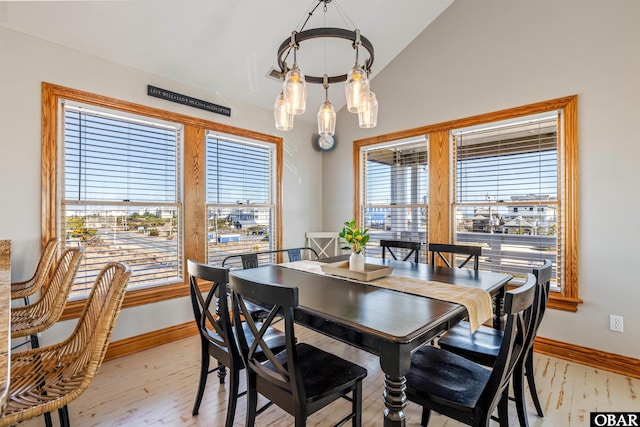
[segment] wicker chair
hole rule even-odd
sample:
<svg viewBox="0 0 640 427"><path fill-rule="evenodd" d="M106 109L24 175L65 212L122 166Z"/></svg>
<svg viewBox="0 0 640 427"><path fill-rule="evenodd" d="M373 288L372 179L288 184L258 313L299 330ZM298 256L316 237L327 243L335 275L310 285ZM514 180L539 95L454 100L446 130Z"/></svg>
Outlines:
<svg viewBox="0 0 640 427"><path fill-rule="evenodd" d="M4 412L0 418L0 426L9 426L37 416L58 410L61 426L69 426L67 405L83 393L93 380L103 361L113 329L121 307L130 273L128 268L118 263L109 263L99 273L75 329L69 338L58 344L13 354L11 358L11 371L8 402Z"/></svg>
<svg viewBox="0 0 640 427"><path fill-rule="evenodd" d="M39 345L37 333L46 330L57 322L63 311L76 275L83 253L80 248L69 248L64 251L58 262L48 285L44 286L41 298L35 303L21 307L11 308L11 339L20 337L31 336L31 347L36 349Z"/></svg>
<svg viewBox="0 0 640 427"><path fill-rule="evenodd" d="M29 304L29 297L39 291L47 279L57 251L60 242L58 238L54 238L49 240L42 253L36 269L32 277L26 281L16 282L11 284L11 300L23 298L26 304Z"/></svg>

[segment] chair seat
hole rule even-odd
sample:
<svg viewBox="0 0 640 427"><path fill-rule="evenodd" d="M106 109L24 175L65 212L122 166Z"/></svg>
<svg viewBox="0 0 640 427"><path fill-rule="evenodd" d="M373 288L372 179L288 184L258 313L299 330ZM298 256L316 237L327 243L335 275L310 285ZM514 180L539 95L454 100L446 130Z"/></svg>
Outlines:
<svg viewBox="0 0 640 427"><path fill-rule="evenodd" d="M470 328L468 322L463 321L451 329L438 340L438 346L445 350L451 351L475 362L487 366L492 366L496 359L503 339L504 333L499 330L485 326L481 326L474 334L470 334Z"/></svg>
<svg viewBox="0 0 640 427"><path fill-rule="evenodd" d="M305 343L296 344L297 360L303 379L307 402L311 403L322 399L338 390L349 387L366 377L368 371L360 366ZM276 355L276 357L286 370L287 367L286 350ZM270 362L265 362L265 366L271 369L275 368Z"/></svg>
<svg viewBox="0 0 640 427"><path fill-rule="evenodd" d="M447 407L454 407L462 411L472 413L489 378L491 370L450 352L430 346L424 346L415 352L412 358L410 370L406 377L407 383L407 393L415 397L432 402L432 406L438 413L438 404L443 404Z"/></svg>

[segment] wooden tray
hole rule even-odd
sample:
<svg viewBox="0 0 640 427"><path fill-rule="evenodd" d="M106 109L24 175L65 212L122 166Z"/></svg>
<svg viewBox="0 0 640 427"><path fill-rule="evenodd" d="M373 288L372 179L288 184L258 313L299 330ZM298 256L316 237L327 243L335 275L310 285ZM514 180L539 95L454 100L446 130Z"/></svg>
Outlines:
<svg viewBox="0 0 640 427"><path fill-rule="evenodd" d="M362 281L369 281L389 275L393 271L393 267L365 263L365 271L361 272L349 270L349 261L341 261L339 262L321 264L322 271L328 274L349 278Z"/></svg>

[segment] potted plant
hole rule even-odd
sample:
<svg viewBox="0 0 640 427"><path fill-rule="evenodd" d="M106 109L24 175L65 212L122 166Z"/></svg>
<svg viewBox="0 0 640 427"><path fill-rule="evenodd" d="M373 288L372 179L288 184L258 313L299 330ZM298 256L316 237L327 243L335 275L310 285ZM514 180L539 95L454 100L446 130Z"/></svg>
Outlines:
<svg viewBox="0 0 640 427"><path fill-rule="evenodd" d="M352 251L349 261L349 269L356 271L364 271L364 256L362 251L369 239L368 229L363 229L357 228L355 219L345 222L342 230L338 235L345 240L346 244L342 249Z"/></svg>

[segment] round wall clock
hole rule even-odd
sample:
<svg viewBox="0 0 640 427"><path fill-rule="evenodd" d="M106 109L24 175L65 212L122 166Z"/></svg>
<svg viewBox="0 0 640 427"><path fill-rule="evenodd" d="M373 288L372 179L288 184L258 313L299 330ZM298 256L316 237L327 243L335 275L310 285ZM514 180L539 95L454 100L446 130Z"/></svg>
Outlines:
<svg viewBox="0 0 640 427"><path fill-rule="evenodd" d="M318 135L317 141L317 145L320 150L323 151L329 151L335 148L336 142L335 136Z"/></svg>

